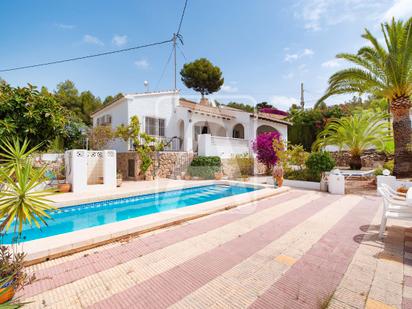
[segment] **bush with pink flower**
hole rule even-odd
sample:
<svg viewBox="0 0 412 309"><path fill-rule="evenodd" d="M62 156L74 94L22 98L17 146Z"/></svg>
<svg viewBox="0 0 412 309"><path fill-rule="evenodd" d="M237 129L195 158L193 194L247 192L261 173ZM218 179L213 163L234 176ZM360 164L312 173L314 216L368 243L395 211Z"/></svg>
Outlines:
<svg viewBox="0 0 412 309"><path fill-rule="evenodd" d="M267 107L259 109L259 112L273 114L284 116L287 116L290 115L286 112L278 109L274 107Z"/></svg>
<svg viewBox="0 0 412 309"><path fill-rule="evenodd" d="M253 151L257 154L257 160L265 165L269 173L273 166L277 163L279 159L274 149L273 144L274 139L279 141L281 136L277 130L272 132L265 132L257 136L255 140L252 143L252 147Z"/></svg>

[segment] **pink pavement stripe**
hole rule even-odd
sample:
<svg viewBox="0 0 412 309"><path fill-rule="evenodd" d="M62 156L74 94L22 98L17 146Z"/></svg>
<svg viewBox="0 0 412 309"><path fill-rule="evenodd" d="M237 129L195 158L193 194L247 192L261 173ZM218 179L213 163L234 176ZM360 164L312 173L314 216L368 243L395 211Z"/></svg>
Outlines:
<svg viewBox="0 0 412 309"><path fill-rule="evenodd" d="M360 226L370 224L378 208L378 204L375 199L368 198L361 201L332 228L300 259L275 283L252 304L249 308L321 308L337 288L355 253L363 236Z"/></svg>
<svg viewBox="0 0 412 309"><path fill-rule="evenodd" d="M410 298L405 298L404 296L402 303L402 308L405 309L412 309L412 299Z"/></svg>
<svg viewBox="0 0 412 309"><path fill-rule="evenodd" d="M175 303L243 261L310 217L333 202L341 198L340 196L326 195L319 198L268 222L248 232L209 251L199 255L175 267L93 305L92 308L165 308Z"/></svg>
<svg viewBox="0 0 412 309"><path fill-rule="evenodd" d="M199 220L172 230L168 230L154 235L143 238L136 238L129 242L117 247L111 248L55 265L48 268L36 271L36 281L19 293L22 297L27 298L43 292L78 280L147 254L182 241L224 226L238 220L269 208L274 207L278 204L303 196L308 193L302 191L292 191L259 202L255 205L249 205L242 208L245 211L241 213L235 210L203 218ZM256 211L252 210L256 207Z"/></svg>

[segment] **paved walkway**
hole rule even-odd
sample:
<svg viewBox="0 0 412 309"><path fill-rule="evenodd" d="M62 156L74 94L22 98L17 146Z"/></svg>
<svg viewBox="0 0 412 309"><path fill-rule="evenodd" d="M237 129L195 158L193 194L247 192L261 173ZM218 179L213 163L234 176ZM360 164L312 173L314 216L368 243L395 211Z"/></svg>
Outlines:
<svg viewBox="0 0 412 309"><path fill-rule="evenodd" d="M308 191L293 190L278 196L206 217L164 230L158 231L122 242L111 244L33 266L38 280L21 293L22 300L33 302L26 307L34 308L213 308L412 308L412 232L407 223L390 221L387 238L383 244L377 237L380 214L380 199L376 197L365 197L353 195L337 196Z"/></svg>

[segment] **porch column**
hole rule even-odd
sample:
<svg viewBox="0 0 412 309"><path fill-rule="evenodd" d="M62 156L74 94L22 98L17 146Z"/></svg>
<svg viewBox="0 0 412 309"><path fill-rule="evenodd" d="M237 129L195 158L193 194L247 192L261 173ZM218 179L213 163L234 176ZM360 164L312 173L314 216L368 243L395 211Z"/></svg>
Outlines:
<svg viewBox="0 0 412 309"><path fill-rule="evenodd" d="M193 124L191 120L187 121L185 121L184 134L184 151L191 152L189 151L193 151L193 138L194 140L193 131Z"/></svg>

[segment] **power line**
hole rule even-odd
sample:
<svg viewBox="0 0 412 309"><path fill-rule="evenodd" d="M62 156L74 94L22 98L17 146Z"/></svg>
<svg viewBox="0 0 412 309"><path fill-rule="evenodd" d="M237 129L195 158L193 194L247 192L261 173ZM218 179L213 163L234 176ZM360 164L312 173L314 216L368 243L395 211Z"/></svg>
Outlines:
<svg viewBox="0 0 412 309"><path fill-rule="evenodd" d="M184 53L182 48L178 45L177 46L178 48L181 53L181 54L185 60L186 62L187 60L187 58Z"/></svg>
<svg viewBox="0 0 412 309"><path fill-rule="evenodd" d="M145 48L154 46L161 45L172 42L173 38L168 40L163 41L142 45L136 46L128 48L110 51L101 53L88 55L84 56L65 59L37 64L17 67L5 69L1 69L0 72L7 72L25 69L45 66L75 61L80 60L97 57L114 54Z"/></svg>
<svg viewBox="0 0 412 309"><path fill-rule="evenodd" d="M170 62L171 58L171 57L173 54L174 49L173 47L170 53L166 62L162 71L162 73L157 83L156 84L155 89L158 89L158 87L160 83L163 78L167 68Z"/></svg>
<svg viewBox="0 0 412 309"><path fill-rule="evenodd" d="M188 1L189 0L185 0L184 8L183 9L179 24L178 29L176 33L178 36L180 33L180 32L183 21L186 9Z"/></svg>

